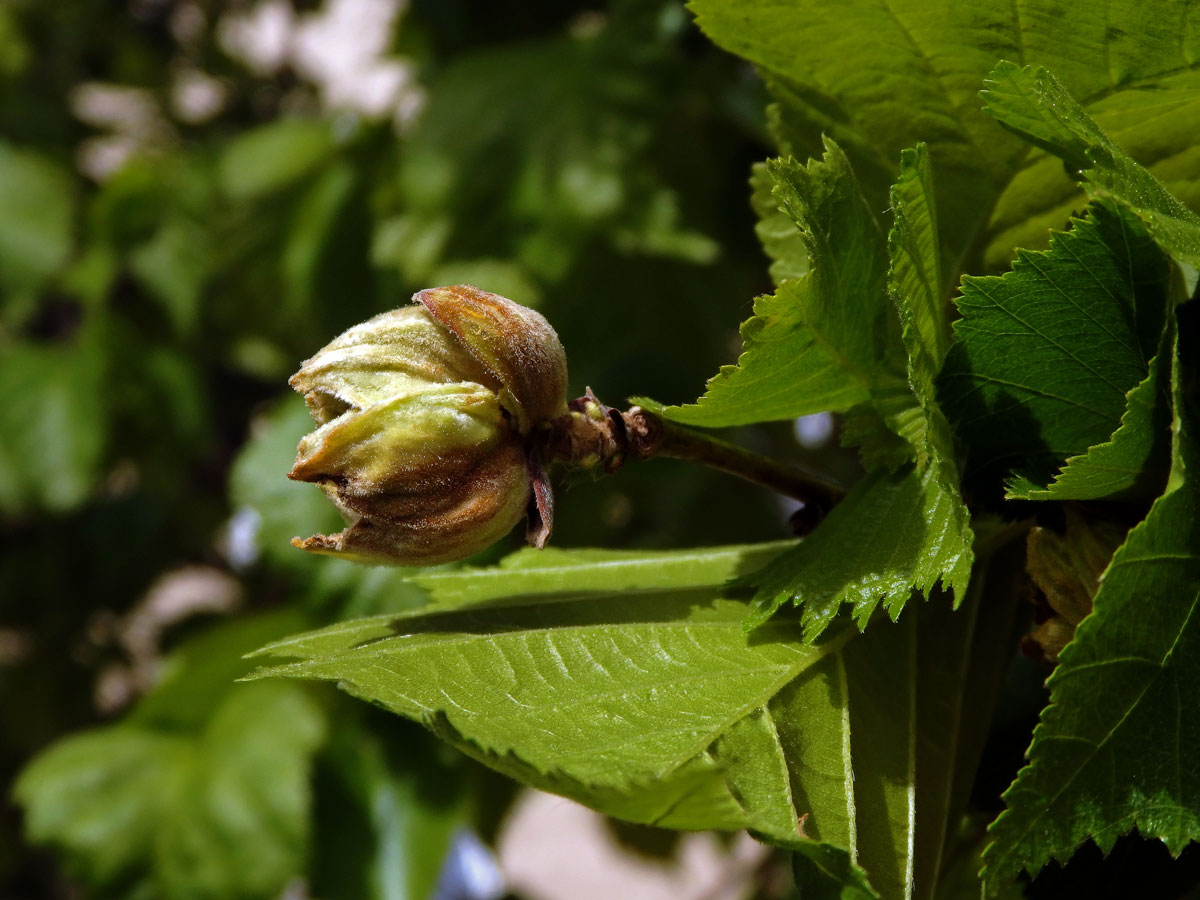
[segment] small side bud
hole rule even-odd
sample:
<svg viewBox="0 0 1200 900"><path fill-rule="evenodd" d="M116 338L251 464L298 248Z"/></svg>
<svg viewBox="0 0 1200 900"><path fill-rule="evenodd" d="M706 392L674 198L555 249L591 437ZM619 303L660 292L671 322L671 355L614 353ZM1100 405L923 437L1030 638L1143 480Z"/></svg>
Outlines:
<svg viewBox="0 0 1200 900"><path fill-rule="evenodd" d="M1076 628L1092 610L1093 600L1112 555L1125 539L1126 530L1111 522L1084 518L1068 507L1065 534L1042 527L1035 527L1029 531L1026 547L1026 568L1036 590L1035 603L1037 607L1038 625L1024 640L1024 648L1033 656L1054 662L1073 637Z"/></svg>

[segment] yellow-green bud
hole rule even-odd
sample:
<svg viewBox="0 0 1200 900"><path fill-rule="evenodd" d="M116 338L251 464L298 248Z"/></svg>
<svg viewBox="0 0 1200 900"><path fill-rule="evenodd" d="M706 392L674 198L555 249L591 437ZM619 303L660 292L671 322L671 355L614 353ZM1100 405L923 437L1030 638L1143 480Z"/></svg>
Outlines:
<svg viewBox="0 0 1200 900"><path fill-rule="evenodd" d="M319 484L348 518L350 526L339 534L292 540L299 548L372 562L425 566L458 559L482 550L502 537L530 511L530 541L541 547L550 533L552 498L542 467L527 440L536 425L566 411L566 358L556 333L541 315L507 299L466 285L419 291L411 306L385 313L348 330L306 361L289 383L302 393L319 428L302 439L290 478Z"/></svg>

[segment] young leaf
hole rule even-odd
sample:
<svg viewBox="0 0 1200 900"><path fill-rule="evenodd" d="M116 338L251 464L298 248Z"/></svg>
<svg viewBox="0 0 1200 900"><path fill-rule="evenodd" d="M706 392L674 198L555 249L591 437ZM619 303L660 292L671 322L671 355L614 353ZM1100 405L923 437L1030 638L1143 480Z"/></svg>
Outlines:
<svg viewBox="0 0 1200 900"><path fill-rule="evenodd" d="M56 844L66 852L69 864L93 886L119 889L139 885L150 895L204 898L275 895L302 870L308 824L309 760L324 736L324 715L304 691L288 685L231 685L232 679L246 670L238 653L299 622L295 616L242 621L218 630L184 648L164 667L168 675L122 723L69 737L43 752L18 776L13 795L26 809L26 831L33 841Z"/></svg>
<svg viewBox="0 0 1200 900"><path fill-rule="evenodd" d="M1099 128L1056 77L1041 66L1022 66L1002 60L986 79L985 108L1000 123L1032 143L1062 159L1065 167L1087 181L1092 195L1110 195L1122 201L1140 217L1159 245L1178 259L1200 267L1200 218L1166 189L1161 182L1131 158Z"/></svg>
<svg viewBox="0 0 1200 900"><path fill-rule="evenodd" d="M801 616L807 640L815 638L833 621L843 603L850 603L859 626L863 628L882 601L894 621L915 588L926 594L940 581L961 601L971 572L973 539L969 514L959 493L959 478L948 424L934 397L934 379L950 344L945 293L940 272L936 218L929 161L923 147L904 153L901 177L891 196L896 219L888 240L891 259L889 285L902 325L902 339L908 358L908 390L893 392L886 406L876 397L874 403L848 417L854 441L868 441L867 464L885 457L916 460L917 467L893 474L876 473L858 485L809 538L746 580L757 588L754 606L746 622L754 628L775 613L789 598L803 606ZM899 438L899 455L877 433L886 426Z"/></svg>
<svg viewBox="0 0 1200 900"><path fill-rule="evenodd" d="M777 620L749 637L741 627L744 605L717 588L698 588L681 565L655 590L643 579L639 591L604 592L608 563L587 554L571 579L565 554L553 564L554 578L525 580L510 568L510 598L499 598L493 584L484 584L474 606L346 623L276 643L261 652L294 659L256 674L334 680L353 694L423 723L470 755L526 783L564 794L620 818L678 828L748 828L789 845L803 836L841 847L884 898L930 897L954 781L966 670L982 652L971 641L993 642L1007 627L976 627L981 605L954 614L944 602L921 607L895 625L883 623L863 635L846 626L814 646L801 642L793 626ZM735 551L715 569L739 571ZM449 594L465 603L463 582Z"/></svg>
<svg viewBox="0 0 1200 900"><path fill-rule="evenodd" d="M751 182L751 202L758 219L755 230L763 249L771 259L770 272L774 284L779 287L786 281L803 277L810 268L809 251L802 232L796 224L780 206L774 195L775 180L767 163L757 163L752 167Z"/></svg>
<svg viewBox="0 0 1200 900"><path fill-rule="evenodd" d="M803 166L789 159L768 163L776 204L792 220L808 250L808 269L802 277L783 281L774 295L756 300L754 317L741 326L745 349L736 366L725 367L708 383L706 394L695 404L668 408L665 415L678 422L705 427L721 427L795 417L813 412L845 410L868 399L872 392L900 380L885 362L894 326L885 291L886 268L882 235L862 196L846 158L836 144L828 142L824 159ZM776 237L767 246L772 253L786 254L787 264L775 266L776 275L800 270L794 260L795 244L781 245ZM775 229L778 219L768 220Z"/></svg>
<svg viewBox="0 0 1200 900"><path fill-rule="evenodd" d="M969 450L972 467L978 471L1016 468L1032 482L1045 484L1062 461L1110 438L1119 425L1126 408L1126 394L1145 379L1161 338L1171 263L1134 216L1110 201L1095 201L1070 232L1056 234L1047 253L1020 253L1011 271L1002 277L966 277L958 304L962 317L954 326L957 341L948 354L940 380L940 400Z"/></svg>
<svg viewBox="0 0 1200 900"><path fill-rule="evenodd" d="M1200 747L1200 650L1200 455L1192 412L1186 407L1176 355L1173 389L1175 408L1172 470L1167 489L1114 555L1094 599L1094 611L1079 627L1049 681L1051 696L1028 753L1029 763L1005 795L1007 807L991 828L992 843L985 852L985 881L992 891L1024 869L1033 874L1052 858L1064 861L1090 837L1106 853L1118 837L1134 828L1163 841L1174 855L1200 834L1200 773L1193 764Z"/></svg>

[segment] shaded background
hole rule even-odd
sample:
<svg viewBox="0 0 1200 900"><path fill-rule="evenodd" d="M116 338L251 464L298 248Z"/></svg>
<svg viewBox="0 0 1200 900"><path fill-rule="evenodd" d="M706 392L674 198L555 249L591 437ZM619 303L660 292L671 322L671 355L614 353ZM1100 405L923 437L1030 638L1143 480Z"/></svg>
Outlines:
<svg viewBox="0 0 1200 900"><path fill-rule="evenodd" d="M569 3L366 0L211 2L200 0L15 0L0 6L0 785L0 897L428 897L442 872L442 898L498 895L458 891L443 859L471 859L469 833L491 843L514 789L414 728L329 691L291 684L233 685L245 666L239 655L279 634L421 602L396 572L306 557L287 539L340 527L320 491L283 478L310 419L285 382L301 361L342 330L432 285L468 282L541 309L568 348L573 395L589 386L612 405L637 392L671 403L692 400L721 363L733 362L753 295L771 289L748 201L749 164L769 154L763 128L764 94L751 68L709 46L678 2ZM666 547L783 537L788 509L760 490L664 460L604 480L560 479L555 544ZM734 438L784 457L810 456L788 428L747 430ZM669 840L633 829L623 837L646 853ZM33 756L36 764L9 797L15 777ZM517 534L478 563L516 548Z"/></svg>

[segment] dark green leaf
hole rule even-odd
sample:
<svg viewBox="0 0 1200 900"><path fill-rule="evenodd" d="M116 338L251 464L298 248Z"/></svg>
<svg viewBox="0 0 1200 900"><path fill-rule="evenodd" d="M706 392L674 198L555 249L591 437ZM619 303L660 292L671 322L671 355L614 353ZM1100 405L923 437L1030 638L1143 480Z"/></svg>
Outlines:
<svg viewBox="0 0 1200 900"><path fill-rule="evenodd" d="M826 844L811 842L802 842L793 847L793 866L794 876L804 898L814 900L878 900L879 896L871 887L864 872L852 862L850 854L843 849Z"/></svg>
<svg viewBox="0 0 1200 900"><path fill-rule="evenodd" d="M1021 253L1010 272L1002 277L966 278L958 305L963 317L955 323L956 344L951 348L940 381L940 400L970 452L972 467L980 471L1011 469L1043 485L1064 460L1110 439L1126 409L1126 394L1145 379L1161 338L1171 264L1135 216L1106 201L1094 202L1086 219L1076 220L1072 231L1055 235L1048 253Z"/></svg>
<svg viewBox="0 0 1200 900"><path fill-rule="evenodd" d="M331 900L425 900L432 896L457 829L467 828L478 780L468 777L476 767L468 760L444 750L432 736L401 720L380 721L384 716L355 703L355 709L337 709L344 714L330 723L330 741L318 759L310 888L313 895ZM371 713L371 718L353 713Z"/></svg>
<svg viewBox="0 0 1200 900"><path fill-rule="evenodd" d="M1016 477L1007 485L1006 496L1011 499L1044 500L1088 500L1143 495L1147 489L1161 489L1161 482L1156 478L1160 460L1169 443L1170 405L1166 382L1167 364L1160 353L1151 361L1149 375L1127 393L1127 407L1120 426L1109 441L1093 446L1084 454L1069 458L1051 483L1043 488L1024 478Z"/></svg>
<svg viewBox="0 0 1200 900"><path fill-rule="evenodd" d="M1007 808L991 827L992 843L984 854L986 883L992 891L1024 870L1034 873L1052 858L1064 861L1089 838L1107 852L1118 837L1136 828L1146 836L1160 838L1175 855L1190 841L1200 838L1200 772L1193 763L1200 751L1200 635L1200 487L1200 455L1187 398L1182 394L1177 356L1172 388L1175 404L1173 464L1167 489L1114 555L1095 595L1093 612L1081 623L1049 681L1051 696L1028 752L1029 763L1005 795Z"/></svg>

